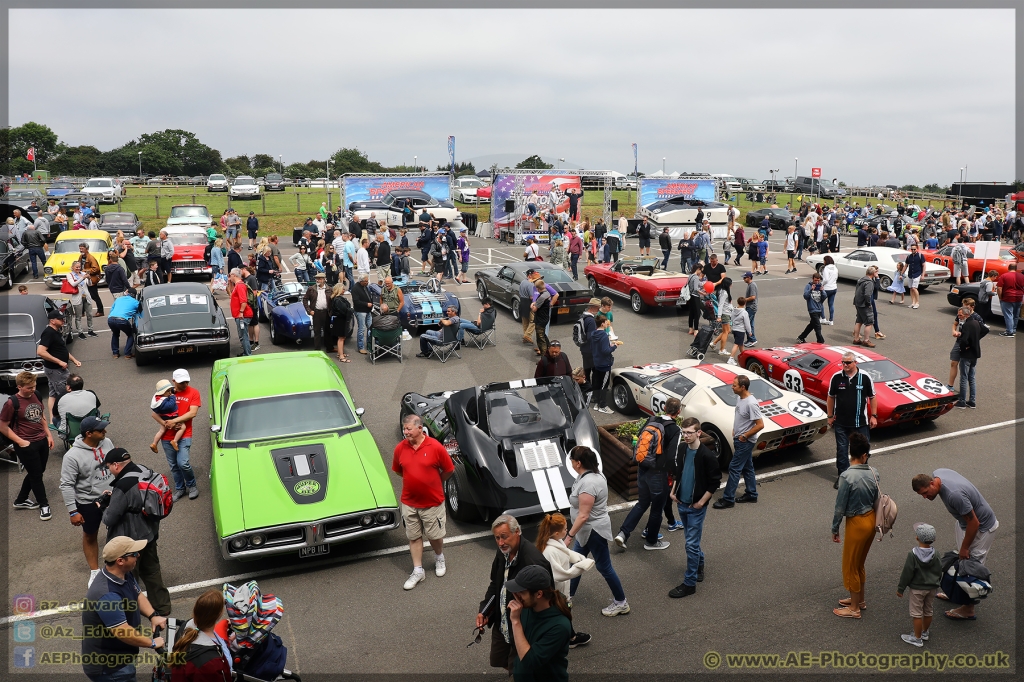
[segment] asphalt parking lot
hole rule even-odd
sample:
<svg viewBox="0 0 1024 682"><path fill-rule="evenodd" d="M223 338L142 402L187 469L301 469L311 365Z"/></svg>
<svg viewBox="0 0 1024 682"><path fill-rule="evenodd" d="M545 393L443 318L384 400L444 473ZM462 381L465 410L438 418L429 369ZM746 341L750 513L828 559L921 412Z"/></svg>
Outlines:
<svg viewBox="0 0 1024 682"><path fill-rule="evenodd" d="M869 607L860 623L832 616L834 602L843 595L839 546L832 544L829 531L834 501L834 440L831 433L807 448L779 453L754 462L763 483L758 504L709 511L703 534L708 576L693 597L672 601L665 595L680 582L686 562L682 536L666 533L670 550L612 552L633 612L611 620L599 614L611 596L597 572L586 575L574 604L574 626L595 636L592 645L570 652L571 674L631 673L668 674L730 669L708 654L786 654L791 651L885 654L922 652L899 640L910 629L906 603L894 594L905 554L913 545L912 522L925 521L937 526L939 552L953 548L953 521L939 501L926 502L909 488L912 475L949 466L975 482L1001 521L989 562L995 591L979 608L977 622L955 623L937 615L925 652L936 654L1014 653L1021 640L1015 635L1016 455L1019 386L1015 341L991 334L985 339L978 369L978 410L957 410L922 426L877 431L872 435L882 487L900 504L896 535L874 545L867 561ZM207 411L200 409L191 457L202 492L196 501L181 500L161 529L160 552L165 583L172 588L175 616L187 618L196 595L206 588L256 575L263 590L283 598L285 616L277 631L289 648L289 667L303 673L482 675L505 678L487 666L487 644L466 649L495 548L485 525L449 522L448 575L436 579L428 550L426 581L409 593L401 587L411 568L403 530L333 548L329 559L308 563L292 557L238 563L222 560L216 544L208 483L210 452ZM407 391L425 393L532 376L535 356L507 311L498 311L497 347L467 348L446 364L415 358L416 342L405 345L405 362L372 365L350 349L352 363L340 367L387 466L398 437L398 402ZM88 572L80 547L80 532L64 520L58 490L60 447L51 454L44 483L56 506L53 520L43 525L35 513L10 510L21 477L11 466L5 469L8 592L64 605L83 598ZM177 367L163 362L139 369L129 360L112 360L107 334L98 337L75 342L70 351L84 363L79 371L113 417L107 434L143 464L166 472L166 463L146 447L154 435L147 402L155 383ZM920 310L879 304L880 327L888 337L874 349L904 365L946 380L952 313L942 286L922 293ZM786 276L780 239L773 238L768 275L761 277L757 330L762 346L791 345L807 320L802 292L811 267ZM686 357L686 319L667 309L636 316L617 298L614 330L625 343L616 353L616 367ZM840 281L835 326L822 328L827 342L845 346L853 336L852 282ZM471 270L520 259L522 249L474 237ZM204 400L208 400L209 360L185 364ZM473 285L449 286L461 298L465 317L478 311ZM572 343L569 323L551 329L575 365L580 355ZM77 615L61 612L36 618L37 623L81 627ZM77 650L78 642L55 638L36 643L42 651ZM272 346L264 324L261 355L290 349ZM626 505L614 497L613 525L624 519ZM598 423L624 421L622 414L597 415ZM30 292L44 293L42 282L28 282ZM53 672L80 672L74 666L54 666ZM728 272L738 284L745 266ZM526 537L534 537L535 520L526 524ZM637 253L635 241L628 239L626 253Z"/></svg>

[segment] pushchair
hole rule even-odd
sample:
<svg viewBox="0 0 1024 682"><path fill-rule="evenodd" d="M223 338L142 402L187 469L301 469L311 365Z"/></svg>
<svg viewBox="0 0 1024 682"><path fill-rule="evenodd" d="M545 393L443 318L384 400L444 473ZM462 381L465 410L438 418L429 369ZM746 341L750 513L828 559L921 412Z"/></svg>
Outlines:
<svg viewBox="0 0 1024 682"><path fill-rule="evenodd" d="M704 359L712 340L718 336L722 329L722 325L717 318L717 299L711 294L702 299L701 317L710 323L701 327L687 351L687 355L700 361Z"/></svg>

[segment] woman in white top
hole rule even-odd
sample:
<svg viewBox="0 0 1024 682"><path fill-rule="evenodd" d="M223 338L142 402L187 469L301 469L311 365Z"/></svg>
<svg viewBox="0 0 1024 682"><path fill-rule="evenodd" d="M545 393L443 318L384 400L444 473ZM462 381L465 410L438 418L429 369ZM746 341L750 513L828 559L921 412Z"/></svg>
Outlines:
<svg viewBox="0 0 1024 682"><path fill-rule="evenodd" d="M824 256L824 265L821 272L822 276L822 287L827 300L828 310L828 319L821 319L822 324L834 325L834 301L837 291L838 269L831 255Z"/></svg>
<svg viewBox="0 0 1024 682"><path fill-rule="evenodd" d="M539 525L536 544L550 564L555 584L555 588L569 599L570 581L579 577L595 565L596 561L570 549L563 543L568 531L566 518L560 512L546 515ZM574 627L570 643L570 648L589 643L591 636L587 633L576 631Z"/></svg>
<svg viewBox="0 0 1024 682"><path fill-rule="evenodd" d="M86 335L80 318L85 317L89 333L95 336L93 329L93 309L88 290L90 279L88 275L82 271L81 261L77 260L72 262L71 269L67 277L68 284L76 288L76 293L70 296L69 303L72 309L72 317L73 333L77 333L80 339L85 339Z"/></svg>

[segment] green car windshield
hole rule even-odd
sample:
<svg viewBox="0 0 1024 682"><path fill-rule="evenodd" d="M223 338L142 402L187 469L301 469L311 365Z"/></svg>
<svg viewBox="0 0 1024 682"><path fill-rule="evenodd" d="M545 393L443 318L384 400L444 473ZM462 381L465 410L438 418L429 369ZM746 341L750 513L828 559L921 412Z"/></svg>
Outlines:
<svg viewBox="0 0 1024 682"><path fill-rule="evenodd" d="M230 406L224 431L224 440L233 442L269 439L308 433L349 428L357 425L357 420L344 395L338 391L315 392L236 401Z"/></svg>

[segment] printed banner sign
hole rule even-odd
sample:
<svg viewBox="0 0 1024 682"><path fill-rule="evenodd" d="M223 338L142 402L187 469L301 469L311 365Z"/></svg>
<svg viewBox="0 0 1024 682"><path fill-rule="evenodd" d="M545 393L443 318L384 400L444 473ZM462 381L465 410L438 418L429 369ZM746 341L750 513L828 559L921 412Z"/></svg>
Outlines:
<svg viewBox="0 0 1024 682"><path fill-rule="evenodd" d="M407 176L376 177L372 176L347 176L343 178L346 205L356 201L374 201L382 199L389 191L403 189L412 189L426 192L439 201L450 201L450 180L448 175L423 176L411 175Z"/></svg>
<svg viewBox="0 0 1024 682"><path fill-rule="evenodd" d="M711 179L663 178L652 178L642 177L639 182L639 197L641 207L645 207L657 201L663 200L676 196L682 195L706 201L716 201L715 181Z"/></svg>
<svg viewBox="0 0 1024 682"><path fill-rule="evenodd" d="M575 190L579 195L579 200L582 204L582 191L580 176L564 176L556 174L548 175L522 175L523 195L518 201L517 210L524 215L529 216L528 203L529 198L534 191L537 195L536 209L539 214L554 206L556 213L569 213L570 199L566 191ZM513 198L516 176L512 174L499 174L494 178L492 194L492 221L496 235L499 230L513 225L515 214L505 212L505 201Z"/></svg>

